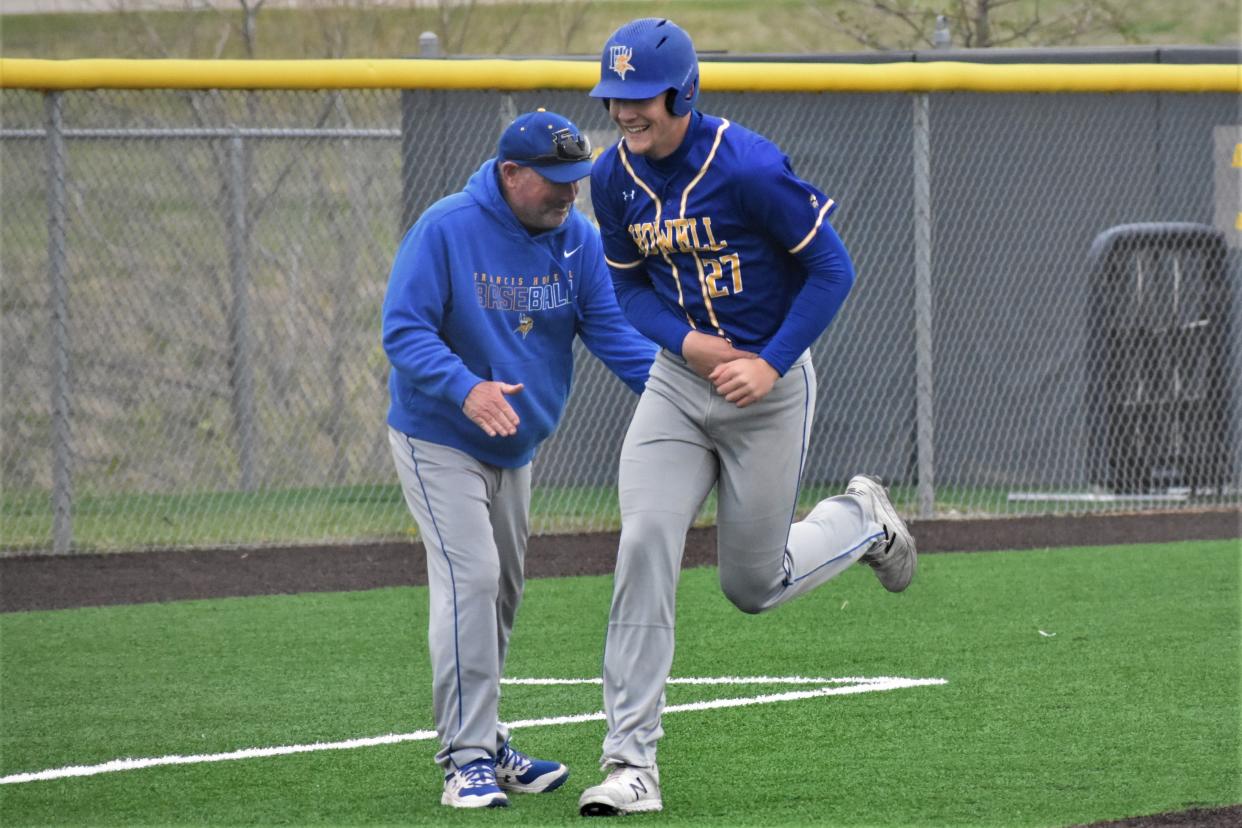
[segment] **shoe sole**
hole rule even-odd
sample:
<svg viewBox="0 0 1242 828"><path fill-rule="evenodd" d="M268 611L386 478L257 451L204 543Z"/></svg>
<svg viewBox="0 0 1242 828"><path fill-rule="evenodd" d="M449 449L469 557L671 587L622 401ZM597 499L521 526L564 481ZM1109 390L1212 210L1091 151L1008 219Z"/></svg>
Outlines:
<svg viewBox="0 0 1242 828"><path fill-rule="evenodd" d="M457 808L475 809L482 808L488 808L507 807L509 804L508 799L502 795L487 798L481 797L475 798L479 801L473 801L466 799L454 799L446 795L441 798L441 804Z"/></svg>
<svg viewBox="0 0 1242 828"><path fill-rule="evenodd" d="M662 810L662 801L652 801L638 802L631 806L617 806L607 801L594 801L580 804L580 815L585 817L614 816L622 816L633 813L657 812Z"/></svg>
<svg viewBox="0 0 1242 828"><path fill-rule="evenodd" d="M908 575L903 581L890 585L881 578L881 584L889 591L894 593L904 591L912 581L917 564L917 552L914 540L907 527L893 508L887 494L887 490L879 480L869 475L859 475L854 479L861 479L879 491L872 494L873 499L881 514L877 515L885 527L894 536L889 545L898 544L906 550L902 557L908 557L910 562ZM878 578L880 570L876 570Z"/></svg>

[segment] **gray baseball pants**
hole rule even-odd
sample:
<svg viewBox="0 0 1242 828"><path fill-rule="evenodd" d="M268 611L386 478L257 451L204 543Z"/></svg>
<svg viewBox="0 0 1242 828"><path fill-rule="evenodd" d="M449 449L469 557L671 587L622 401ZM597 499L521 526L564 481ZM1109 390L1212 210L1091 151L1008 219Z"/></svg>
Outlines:
<svg viewBox="0 0 1242 828"><path fill-rule="evenodd" d="M793 521L816 395L816 380L809 353L804 353L762 400L742 409L727 401L678 357L663 351L657 358L623 443L618 476L622 526L604 660L604 701L608 728L601 761L642 766L655 765L665 688L674 652L675 597L686 534L709 491L716 486L719 578L723 593L744 613L767 611L826 582L855 563L883 531L854 496L833 497L816 506L814 521Z"/></svg>
<svg viewBox="0 0 1242 828"><path fill-rule="evenodd" d="M415 439L389 427L389 442L408 508L416 520L426 552L430 603L428 642L433 672L433 699L435 726L442 743L435 760L447 772L486 756L495 756L510 734L498 717L500 685L510 636L524 587L524 560L529 532L530 464L512 470L486 464L454 448Z"/></svg>

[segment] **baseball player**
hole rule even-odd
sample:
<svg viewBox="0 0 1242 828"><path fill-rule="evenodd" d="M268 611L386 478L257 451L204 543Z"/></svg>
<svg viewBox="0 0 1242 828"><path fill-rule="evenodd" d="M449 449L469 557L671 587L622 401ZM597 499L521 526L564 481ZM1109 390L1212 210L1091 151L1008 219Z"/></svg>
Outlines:
<svg viewBox="0 0 1242 828"><path fill-rule="evenodd" d="M674 643L675 592L686 533L709 490L718 488L718 574L724 594L743 612L762 613L819 586L861 559L872 566L884 588L899 592L909 585L917 562L914 541L877 480L860 474L849 481L845 494L820 501L804 520L792 523L816 396L816 377L808 349L837 313L855 281L851 259L828 219L835 202L793 173L789 161L771 141L737 124L695 110L700 75L691 37L669 20L648 18L632 21L615 31L602 50L599 81L590 94L603 100L622 137L598 158L591 173L591 196L621 309L637 329L662 346L623 443L619 475L622 528L606 643L603 680L607 731L601 761L607 778L581 795L580 812L587 816L662 810L656 750Z"/></svg>
<svg viewBox="0 0 1242 828"><path fill-rule="evenodd" d="M462 190L433 204L407 233L395 257L383 307L383 345L391 365L388 423L391 449L405 497L426 550L430 604L429 641L435 726L442 744L435 758L446 774L441 804L470 808L508 805L507 792L546 792L560 787L569 773L561 763L531 758L510 745L508 729L498 719L499 682L523 588L531 490L531 463L537 447L557 427L570 389L575 335L635 392L642 391L656 347L621 316L604 262L598 231L573 207L579 184L591 167L590 144L571 121L541 109L519 117L502 132L496 157L485 162Z"/></svg>

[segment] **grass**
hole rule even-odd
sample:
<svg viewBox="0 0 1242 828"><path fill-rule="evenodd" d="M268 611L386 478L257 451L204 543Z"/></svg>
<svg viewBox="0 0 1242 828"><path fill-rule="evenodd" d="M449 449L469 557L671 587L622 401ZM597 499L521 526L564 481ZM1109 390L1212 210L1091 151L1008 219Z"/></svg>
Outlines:
<svg viewBox="0 0 1242 828"><path fill-rule="evenodd" d="M647 2L517 2L437 8L435 4L413 8L362 7L343 0L307 10L263 9L255 17L255 58L366 57L409 57L417 54L420 33L435 30L445 53L478 55L595 54L607 33L636 16L670 16L693 34L701 52L801 54L864 51L851 29L869 29L890 49L917 48L903 22L867 9L872 4L794 0L651 0ZM237 2L216 2L215 7L197 11L108 14L7 15L0 19L0 51L9 57L153 57L236 58L248 56L240 31L243 15ZM1097 26L1065 45L1111 46L1129 44L1232 44L1238 37L1237 6L1230 0L1200 0L1187 9L1156 0L1138 0L1124 4L1070 0L1022 0L993 8L991 19L994 35L1003 38L1007 27L1038 19L1047 25L1086 6L1092 9ZM916 0L891 5L933 13L945 12L945 3ZM1008 45L1047 45L1047 26L1040 26L1034 36ZM1107 22L1114 7L1121 9L1121 22Z"/></svg>
<svg viewBox="0 0 1242 828"><path fill-rule="evenodd" d="M781 675L942 677L947 685L666 715L660 758L666 809L661 824L1054 826L1242 802L1239 750L1239 548L1233 541L926 557L913 588L897 597L881 591L866 568L856 567L811 595L764 616L743 616L722 598L710 567L683 573L674 676ZM207 754L255 746L306 744L426 729L431 723L424 588L396 588L357 593L331 593L11 614L0 617L0 775L126 757ZM10 825L264 824L462 824L482 817L442 810L432 740L393 745L148 769L0 786L0 821ZM532 581L517 622L507 672L509 676L586 677L598 675L611 579L585 577ZM577 824L576 792L594 780L603 724L592 722L522 729L516 742L533 753L558 757L572 768L571 782L556 794L520 797L509 811L481 818L513 824ZM600 707L598 686L506 687L501 714L507 721L593 711ZM716 696L714 689L673 685L667 694L670 705ZM733 688L718 695L748 696L765 690ZM721 768L746 768L745 785Z"/></svg>

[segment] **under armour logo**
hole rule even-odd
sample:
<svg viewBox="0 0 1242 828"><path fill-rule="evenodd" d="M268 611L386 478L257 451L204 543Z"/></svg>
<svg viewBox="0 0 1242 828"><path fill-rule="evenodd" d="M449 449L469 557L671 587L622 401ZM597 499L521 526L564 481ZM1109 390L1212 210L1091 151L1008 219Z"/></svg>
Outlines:
<svg viewBox="0 0 1242 828"><path fill-rule="evenodd" d="M633 52L632 48L622 45L614 45L610 47L610 63L609 68L616 73L624 81L626 73L635 69L630 62Z"/></svg>
<svg viewBox="0 0 1242 828"><path fill-rule="evenodd" d="M623 200L627 201L631 201L635 199L636 195L636 190L632 189L627 191L622 191L621 195Z"/></svg>

